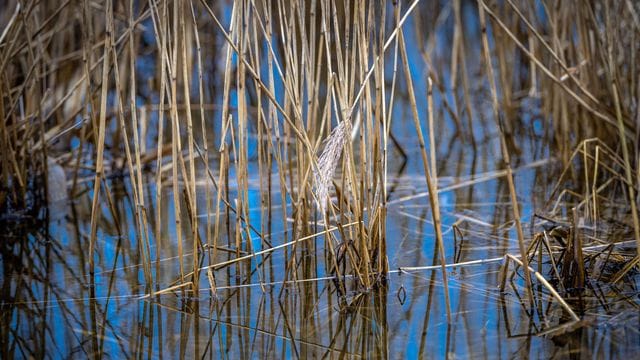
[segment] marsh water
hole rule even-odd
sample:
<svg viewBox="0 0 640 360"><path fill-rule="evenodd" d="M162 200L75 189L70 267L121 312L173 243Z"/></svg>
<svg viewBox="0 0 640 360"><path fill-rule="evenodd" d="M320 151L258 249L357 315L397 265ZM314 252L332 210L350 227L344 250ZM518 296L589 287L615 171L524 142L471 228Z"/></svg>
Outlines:
<svg viewBox="0 0 640 360"><path fill-rule="evenodd" d="M120 175L109 179L116 211L114 218L105 211L100 223L95 282L89 282L86 268L91 199L88 193L56 203L50 210L48 226L35 230L27 225L6 230L3 251L3 339L18 357L82 358L97 355L112 358L167 358L336 357L441 358L445 356L467 358L560 357L572 355L618 358L639 350L638 313L630 303L590 304L583 311L590 323L552 338L535 334L569 321L548 295L544 322L529 313L523 303L522 279L514 279L514 286L502 294L498 289L498 275L504 253L518 253L503 173L496 169L496 143L490 138L474 153L465 146L443 148L439 184L448 264L486 259L484 263L449 267L449 284L455 321L447 324L439 266L423 270L397 270L402 267L421 267L436 263L434 236L424 181L415 162L400 163L389 180L391 188L387 224L390 273L384 286L366 293L338 294L333 277L326 273L322 238L301 243L300 278L282 283L287 262L281 252L245 263L240 269L216 271L216 293L203 278L200 294L168 294L147 298L133 225L130 190ZM524 223L531 223L535 209L543 205L557 168L553 159L529 149L523 153L534 154L515 170ZM165 195L161 257L157 271L165 287L172 283L179 273L170 191ZM280 204L271 205L271 224L260 224L262 208L258 178L252 178L250 189L251 209L248 215L256 227L269 226L273 244L285 243L292 238ZM630 293L626 302L637 302L637 295ZM402 133L403 143L408 144L414 139ZM408 151L409 160L420 156ZM152 188L151 174L146 187ZM486 179L476 184L468 180ZM403 130L399 119L398 134ZM187 253L185 263L192 261Z"/></svg>
<svg viewBox="0 0 640 360"><path fill-rule="evenodd" d="M498 287L505 253L519 254L517 236L501 152L498 128L490 113L491 100L485 83L473 77L481 71L479 31L466 33L466 58L476 122L462 133L456 113L469 116L458 102L464 97L451 80L450 44L454 35L451 9L443 5L435 17L428 6L415 13L438 24L429 26L408 18L405 37L408 44L424 41L416 32L431 31L429 64L417 47L408 49L417 99L426 99L426 72L436 72L445 92L435 91L437 141L426 145L437 150L437 178L452 316L447 322L443 283L421 154L408 101L398 96L392 110L390 157L387 175L386 249L390 271L378 285L364 291L348 275L339 280L330 269L322 222L317 211L312 226L321 234L210 272L206 249L195 260L202 269L197 293L181 288L151 296L147 294L179 284L181 263L192 265L195 259L188 245L179 259L177 229L191 221L184 209L177 223L171 181L172 162L167 161L160 205L156 200L155 159L141 173L149 229L162 229L152 233L149 248L154 283L150 288L145 278L142 255L145 250L136 223L136 202L119 142L105 152L107 199L101 199L94 254L89 254L94 176L90 168L76 172L72 159L78 143L73 140L50 151L54 160L49 167L49 205L34 218L16 213L3 216L0 260L1 308L0 341L5 355L24 358L289 358L633 358L640 350L638 274L633 272L621 284L591 283L595 295L566 297L582 320L573 322L546 288L535 285L536 306L528 304L521 269L512 273L503 292ZM259 139L255 125L249 124L247 140L248 172L246 218L256 232L238 231L239 218L225 206L207 211L208 198L216 195L205 187L211 180L202 161L195 159L198 232L204 238L212 229L212 219L219 215L221 224L216 261L221 262L268 248L296 241L290 196L281 196L278 175L266 177L258 162ZM541 115L539 95L523 94L515 113L511 161L525 236L528 241L544 229L545 216L552 211L558 193L552 193L569 163L558 154L558 146L545 130L546 117ZM204 112L211 149L219 146L222 95L212 90L213 106ZM147 109L151 130L159 120L152 93L138 99L140 109ZM463 1L465 27L478 30L476 5ZM229 168L227 197L231 202L240 195L234 167ZM151 56L139 55L139 74L153 74L157 60ZM212 151L208 163L215 179L219 177L220 154ZM151 44L153 23L145 19L142 34ZM157 135L148 130L146 147L155 151ZM95 270L90 274L87 256L94 256ZM230 10L224 6L216 10L228 20ZM187 245L192 241L185 226L181 231ZM216 37L210 44L222 48L224 39ZM338 291L337 280L344 281L347 292ZM571 189L577 185L566 181L558 186ZM393 74L393 61L387 60L388 74ZM417 113L426 120L426 104ZM211 83L219 82L212 68Z"/></svg>

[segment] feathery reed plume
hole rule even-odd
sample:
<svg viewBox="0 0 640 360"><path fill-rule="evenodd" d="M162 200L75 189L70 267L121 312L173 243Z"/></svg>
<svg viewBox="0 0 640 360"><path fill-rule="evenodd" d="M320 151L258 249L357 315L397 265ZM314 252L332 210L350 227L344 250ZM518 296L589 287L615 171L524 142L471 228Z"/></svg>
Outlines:
<svg viewBox="0 0 640 360"><path fill-rule="evenodd" d="M344 146L351 137L351 127L350 120L346 120L339 123L332 131L328 138L324 140L324 148L318 159L318 165L314 172L314 192L316 196L317 206L322 213L326 213L327 203L329 200L329 188Z"/></svg>

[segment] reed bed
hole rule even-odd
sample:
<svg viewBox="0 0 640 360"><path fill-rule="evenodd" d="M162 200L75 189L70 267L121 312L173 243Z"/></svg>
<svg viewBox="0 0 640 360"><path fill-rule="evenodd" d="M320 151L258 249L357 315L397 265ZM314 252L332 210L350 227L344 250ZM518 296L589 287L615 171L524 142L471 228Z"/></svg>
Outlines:
<svg viewBox="0 0 640 360"><path fill-rule="evenodd" d="M61 186L71 202L84 202L88 227L81 232L83 268L78 277L95 299L106 246L103 238L112 232L135 248L131 260L139 265L143 299L158 299L167 294L197 296L205 291L216 300L223 289L257 280L264 293L271 283L291 284L296 291L318 297L305 281L330 278L341 301L340 307L386 323L386 314L366 304L386 304L386 287L389 274L438 269L448 324L455 320L448 275L453 263L463 264L458 247L470 233L467 218L461 218L448 230L439 194L458 189L468 190L497 178L505 181L501 188L508 199L508 211L495 218L486 240L504 239L497 233L514 231L517 253L475 260L484 263L505 259L499 279L503 291L525 292L524 312L545 314L540 301L552 297L573 325L539 332L544 335L578 324L585 301L607 301L596 285L624 283L638 271L640 240L637 194L640 183L638 49L640 9L633 1L600 0L587 4L525 0L428 2L240 0L227 2L154 0L147 2L107 0L103 2L8 1L0 13L0 223L23 235L25 223L41 227L50 222ZM389 248L402 240L387 232L389 212L406 211L409 203L424 207L434 234L432 263L391 269ZM548 175L541 171L539 181L551 189L530 227L523 218L522 195L516 179L519 168L539 167L538 158L549 158ZM418 159L419 191L399 195L403 177L390 177L390 167ZM473 154L471 176L448 183L443 177L453 166L455 151ZM299 304L285 295L295 291L282 286L279 305L284 314L297 311ZM312 355L313 339L306 339L289 349L297 357ZM300 312L282 335L291 338L306 315ZM389 353L367 339L358 344L376 353ZM93 350L102 355L104 342L93 339ZM439 28L450 29L443 41L435 35ZM130 219L121 207L123 199L130 205ZM175 267L162 265L168 258L175 259ZM494 152L494 164L487 164L488 152ZM218 303L219 314L231 311Z"/></svg>

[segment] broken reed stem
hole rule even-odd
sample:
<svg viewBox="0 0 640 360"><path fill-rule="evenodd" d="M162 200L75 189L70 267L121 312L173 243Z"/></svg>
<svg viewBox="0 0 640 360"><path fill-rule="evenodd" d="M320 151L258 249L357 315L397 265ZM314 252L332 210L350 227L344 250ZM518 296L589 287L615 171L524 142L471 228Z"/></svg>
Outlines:
<svg viewBox="0 0 640 360"><path fill-rule="evenodd" d="M234 258L223 262L198 268L196 271L201 271L210 269L217 270L230 265L270 253L274 251L296 245L301 242L312 239L318 236L327 234L343 228L349 227L360 224L360 220L339 226L328 228L319 232L284 243L280 245L239 257ZM193 276L193 273L186 273L185 277Z"/></svg>
<svg viewBox="0 0 640 360"><path fill-rule="evenodd" d="M505 261L505 256L491 258L472 260L454 263L447 263L445 267L450 268L464 267L482 265ZM396 269L388 271L387 274L409 273L413 272L435 270L439 270L443 267L440 265L429 265L425 266L415 266L399 267ZM583 248L583 251L602 251L611 246L611 244L601 244L597 245L587 246ZM613 245L617 247L623 247L633 245L635 244L635 239L633 240L620 242ZM333 276L329 276L327 277L318 278L323 280L336 278ZM550 254L559 254L563 251L549 251ZM308 279L304 280L299 280L300 282L305 281L313 281L318 279ZM519 259L519 254L511 255L509 256ZM114 270L122 270L129 267L121 267ZM253 257L260 256L260 254L254 254ZM244 286L257 286L255 285L248 284ZM330 228L331 232L337 229ZM320 232L315 235L320 235L324 232ZM95 275L103 274L104 273L98 273ZM220 264L216 264L213 266L217 266ZM302 241L300 239L296 241Z"/></svg>
<svg viewBox="0 0 640 360"><path fill-rule="evenodd" d="M543 275L533 269L529 267L528 269L529 273L533 273L534 275L552 295L569 314L574 320L578 321L580 319L566 302L548 281L544 277ZM525 265L522 256L520 259L510 254L506 254L504 258L504 262L503 266L504 270L501 276L502 276L501 283L502 283L501 290L503 290L508 270L509 261L512 261L525 269Z"/></svg>
<svg viewBox="0 0 640 360"><path fill-rule="evenodd" d="M188 287L189 285L193 285L190 281L188 282L180 283L176 285L154 292L153 296L166 294L178 289L182 289ZM145 295L141 297L139 298L141 299L150 298L150 295Z"/></svg>
<svg viewBox="0 0 640 360"><path fill-rule="evenodd" d="M530 272L529 274L528 260L526 254L526 249L520 216L517 196L511 166L509 151L507 147L506 140L500 116L497 91L493 73L492 61L487 34L487 27L484 9L486 6L483 0L480 0L478 5L483 49L485 64L491 93L493 114L496 123L499 130L501 150L506 170L506 176L517 234L520 253L522 259L528 298L532 307L534 304L533 293Z"/></svg>

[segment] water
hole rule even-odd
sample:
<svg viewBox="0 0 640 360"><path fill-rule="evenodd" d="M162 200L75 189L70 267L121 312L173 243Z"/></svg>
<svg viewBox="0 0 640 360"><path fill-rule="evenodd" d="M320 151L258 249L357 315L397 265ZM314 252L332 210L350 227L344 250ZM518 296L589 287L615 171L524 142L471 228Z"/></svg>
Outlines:
<svg viewBox="0 0 640 360"><path fill-rule="evenodd" d="M76 193L57 197L49 209L47 224L3 220L5 228L0 247L2 308L0 339L3 357L30 358L360 358L621 358L634 356L640 349L638 273L633 273L617 286L593 281L593 294L566 298L582 319L575 323L545 287L534 282L535 305L529 306L522 271L510 272L505 291L498 290L504 254L519 254L508 189L503 170L498 133L489 108L490 98L484 82L474 78L473 102L479 104L473 129L464 130L474 135L475 148L466 135L459 134L447 104L459 102L461 90L451 90L450 48L452 25L444 5L441 27L435 33L432 69L424 61L418 48L407 48L414 79L422 79L429 70L436 69L448 92L435 94L438 141L427 146L437 148L438 183L447 264L459 264L447 268L453 319L447 322L441 270L437 265L436 242L419 147L407 97L399 97L393 109L391 130L407 154L406 163L392 146L388 173L387 252L390 272L376 287L363 291L352 277L336 278L331 272L323 234L214 271L208 277L208 265L246 255L236 245L259 253L269 248L295 241L290 196L282 198L276 174L272 177L270 209L263 207L266 178L259 173L256 128L248 129L248 219L255 230L249 230L222 206L218 257L210 259L211 250L201 251L199 292L175 290L148 297L150 291L161 291L177 284L180 279L176 219L170 171L166 171L161 204L156 203L155 169L142 174L149 231L153 289L147 286L142 264L146 245L136 224L133 191L127 171L116 171L123 159L117 150L108 150L106 156L112 163L106 183L112 198L100 202L94 273L89 273L88 253L91 228L92 172L80 171ZM534 96L520 102L521 120L516 126L512 163L525 236L530 241L542 228L534 214L546 214L550 209L545 206L564 166L553 152L553 144L544 135L539 102ZM206 214L206 184L211 180L198 160L197 212L199 235L205 243L216 211ZM192 240L184 203L182 199L183 262L187 273L193 265ZM481 73L480 45L467 45L468 74ZM145 146L153 150L158 112L152 112ZM141 55L138 64L143 75L153 74L155 59ZM465 4L463 14L470 30L479 27L473 7ZM220 123L214 120L208 128L212 148L219 146ZM239 197L235 168L230 168L229 199ZM407 43L416 42L420 25L408 20ZM219 153L212 154L209 166L218 179ZM416 98L426 99L426 87L417 82ZM426 105L418 110L424 132L426 128ZM221 111L216 107L205 114L212 119L221 119ZM480 34L469 32L467 41L479 44ZM64 164L69 189L72 166ZM550 275L549 262L545 259L542 274ZM219 91L212 95L216 106L222 101ZM347 293L338 292L339 282L344 281ZM222 15L227 22L230 10L223 6ZM153 26L150 20L143 23L149 33ZM316 233L324 230L323 225L315 225ZM140 99L140 107L151 105ZM255 232L267 234L263 240ZM155 231L158 218L160 233Z"/></svg>
<svg viewBox="0 0 640 360"><path fill-rule="evenodd" d="M543 337L534 334L570 322L554 300L539 288L545 311L544 322L537 316L531 317L521 302L525 296L522 279L516 276L513 287L502 293L497 289L501 261L448 268L454 322L447 325L440 272L432 270L397 271L401 267L432 265L435 260L433 232L428 204L421 194L426 191L423 179L407 170L389 180L400 185L391 193L387 224L390 269L386 286L363 293L337 294L334 279L325 279L323 239L312 239L299 245L298 281L282 282L286 262L282 250L236 267L215 271L217 291L212 295L204 273L199 294L173 293L142 299L145 289L133 223L130 194L119 178L109 182L114 190L115 217L104 211L97 243L95 284L88 281L86 251L88 241L90 198L85 194L68 203L67 215L43 230L15 229L23 238L21 244L3 245L3 347L18 357L84 357L98 355L111 358L136 357L162 358L333 357L441 358L446 356L466 358L561 357L574 355L616 358L636 352L638 314L618 302L619 313L596 303L586 309L583 322L572 331ZM497 258L508 252L517 254L517 245L509 214L510 208L503 177L441 193L447 263ZM170 285L178 273L171 209L163 214L163 253L158 272L164 286ZM521 169L515 175L520 194L536 194L534 181L549 167L545 160L539 166ZM281 214L274 205L271 241L275 244L292 238L285 234ZM530 223L534 200L523 196L523 223ZM461 181L446 175L449 168L445 168L439 186L446 189ZM257 196L256 179L251 179L250 193ZM259 218L260 207L251 210L250 218ZM463 236L454 241L454 224ZM167 192L165 210L173 201ZM185 264L191 263L190 254L185 257ZM632 295L626 302L638 301Z"/></svg>

